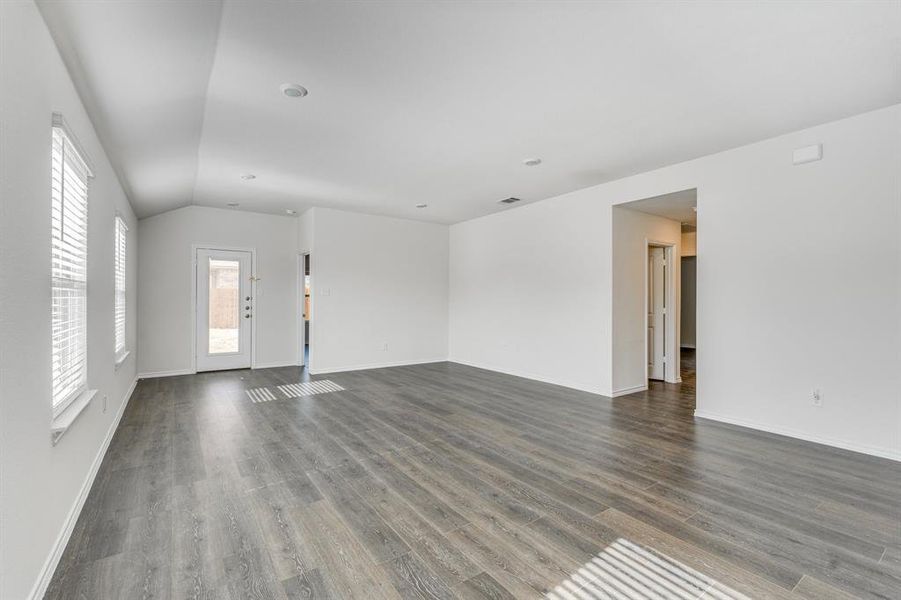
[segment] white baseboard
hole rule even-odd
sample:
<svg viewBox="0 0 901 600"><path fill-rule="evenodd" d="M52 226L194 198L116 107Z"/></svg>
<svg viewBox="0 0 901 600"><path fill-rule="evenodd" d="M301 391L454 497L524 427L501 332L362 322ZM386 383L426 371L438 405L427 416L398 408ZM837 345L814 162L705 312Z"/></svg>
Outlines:
<svg viewBox="0 0 901 600"><path fill-rule="evenodd" d="M118 411L90 468L80 491L67 517L62 530L56 540L50 555L43 566L37 581L28 596L29 600L40 600L45 594L73 531L108 448L137 384L139 377L136 377L129 387Z"/></svg>
<svg viewBox="0 0 901 600"><path fill-rule="evenodd" d="M735 418L699 410L695 410L694 416L700 418L761 431L805 441L829 446L868 455L897 461L901 461L901 452L893 451L888 449L847 442L842 440L814 435L794 429L775 426L739 418Z"/></svg>
<svg viewBox="0 0 901 600"><path fill-rule="evenodd" d="M190 369L178 369L176 370L143 372L138 374L138 378L142 379L167 377L189 375L196 374L196 372ZM252 369L258 369L275 368L293 366L299 366L296 361L290 361L286 362L279 362L265 363L253 365Z"/></svg>
<svg viewBox="0 0 901 600"><path fill-rule="evenodd" d="M618 397L635 393L643 392L648 390L648 385L646 382L645 384L634 386L613 391L611 397L615 398Z"/></svg>
<svg viewBox="0 0 901 600"><path fill-rule="evenodd" d="M483 364L456 358L449 358L448 361L463 365L532 380L577 390L593 394L611 397L611 390L601 390L595 386L588 385L580 382L569 381L544 377L525 372L500 368L491 365Z"/></svg>
<svg viewBox="0 0 901 600"><path fill-rule="evenodd" d="M195 374L195 371L188 369L182 369L178 370L147 372L138 373L137 377L140 379L166 377L188 375Z"/></svg>
<svg viewBox="0 0 901 600"><path fill-rule="evenodd" d="M253 369L266 369L270 368L293 367L302 366L295 359L294 361L282 362L278 362L257 364L253 366Z"/></svg>
<svg viewBox="0 0 901 600"><path fill-rule="evenodd" d="M388 362L336 367L324 369L309 369L311 375L319 375L323 374L364 370L423 364L429 364L448 361L446 357L438 358L417 360Z"/></svg>

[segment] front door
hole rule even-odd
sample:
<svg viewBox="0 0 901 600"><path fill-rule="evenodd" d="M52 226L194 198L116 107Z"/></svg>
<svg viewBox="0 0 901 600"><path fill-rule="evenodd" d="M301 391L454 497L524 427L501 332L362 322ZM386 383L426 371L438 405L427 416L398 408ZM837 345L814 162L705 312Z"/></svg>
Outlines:
<svg viewBox="0 0 901 600"><path fill-rule="evenodd" d="M647 300L648 312L647 319L648 379L665 380L665 317L666 313L665 298L666 268L665 249L661 247L649 246L648 251L648 280L647 284L648 296Z"/></svg>
<svg viewBox="0 0 901 600"><path fill-rule="evenodd" d="M252 293L252 261L250 252L208 249L198 249L196 256L196 292L197 300L196 311L196 371L208 371L247 368L251 367L251 326L253 302Z"/></svg>

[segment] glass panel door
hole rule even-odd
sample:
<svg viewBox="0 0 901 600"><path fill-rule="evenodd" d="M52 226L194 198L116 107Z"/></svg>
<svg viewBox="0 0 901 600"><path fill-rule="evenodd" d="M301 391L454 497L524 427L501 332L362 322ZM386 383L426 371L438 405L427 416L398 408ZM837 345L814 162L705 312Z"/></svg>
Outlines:
<svg viewBox="0 0 901 600"><path fill-rule="evenodd" d="M209 354L236 353L240 351L240 310L240 292L239 288L240 266L239 261L209 258L209 290L208 307L209 329L208 334Z"/></svg>
<svg viewBox="0 0 901 600"><path fill-rule="evenodd" d="M251 355L253 312L253 291L252 254L246 251L204 249L197 249L196 262L196 330L195 334L196 370L203 371L250 368L252 360Z"/></svg>

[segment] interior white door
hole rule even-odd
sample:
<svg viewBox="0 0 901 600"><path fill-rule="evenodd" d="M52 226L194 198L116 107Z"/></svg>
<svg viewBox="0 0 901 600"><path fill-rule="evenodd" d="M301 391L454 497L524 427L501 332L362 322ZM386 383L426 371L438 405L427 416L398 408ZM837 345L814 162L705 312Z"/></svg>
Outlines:
<svg viewBox="0 0 901 600"><path fill-rule="evenodd" d="M208 249L196 249L196 371L206 371L251 368L251 357L253 305L252 288L252 259L251 252Z"/></svg>
<svg viewBox="0 0 901 600"><path fill-rule="evenodd" d="M648 378L661 380L665 379L665 321L666 315L665 292L666 271L665 256L665 249L661 247L649 246L648 251L648 281L647 285L648 295L647 303L648 309L647 321L648 327L647 337L648 365Z"/></svg>

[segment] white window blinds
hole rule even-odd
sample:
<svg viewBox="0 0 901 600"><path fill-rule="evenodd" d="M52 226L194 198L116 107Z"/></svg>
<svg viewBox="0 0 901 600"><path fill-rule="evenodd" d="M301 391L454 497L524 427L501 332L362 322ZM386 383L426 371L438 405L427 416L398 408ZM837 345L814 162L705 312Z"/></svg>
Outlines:
<svg viewBox="0 0 901 600"><path fill-rule="evenodd" d="M91 172L61 125L55 123L52 131L51 198L51 272L52 398L54 418L86 389L87 377L87 210L88 182Z"/></svg>
<svg viewBox="0 0 901 600"><path fill-rule="evenodd" d="M127 227L124 221L120 216L115 216L114 276L115 284L114 317L115 341L115 357L117 362L123 360L127 352L125 335L126 325L126 277Z"/></svg>

